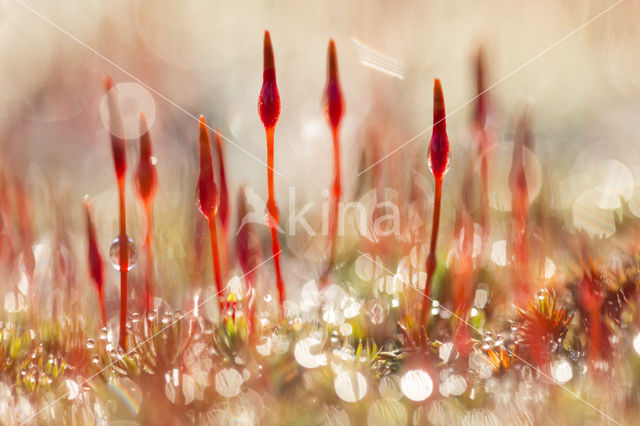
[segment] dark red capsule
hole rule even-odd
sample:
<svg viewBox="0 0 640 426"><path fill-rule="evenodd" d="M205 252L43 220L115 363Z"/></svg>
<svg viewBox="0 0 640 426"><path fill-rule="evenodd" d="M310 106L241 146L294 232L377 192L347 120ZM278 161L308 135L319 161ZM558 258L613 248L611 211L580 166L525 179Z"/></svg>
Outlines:
<svg viewBox="0 0 640 426"><path fill-rule="evenodd" d="M126 171L126 152L125 154L126 143L125 139L120 136L124 134L124 126L117 100L116 94L113 88L113 83L110 77L105 77L104 82L107 99L107 103L109 115L109 128L114 131L110 131L112 151L116 176L119 181L124 179Z"/></svg>
<svg viewBox="0 0 640 426"><path fill-rule="evenodd" d="M442 179L448 167L450 158L450 149L449 142L446 130L446 123L445 106L441 84L439 79L435 79L434 86L434 100L433 123L433 130L429 148L429 162L432 173L436 179Z"/></svg>
<svg viewBox="0 0 640 426"><path fill-rule="evenodd" d="M324 109L325 115L329 123L334 129L338 128L344 115L344 101L342 92L339 81L338 72L338 67L336 50L334 41L330 40L328 49L327 74L327 82L323 98Z"/></svg>
<svg viewBox="0 0 640 426"><path fill-rule="evenodd" d="M155 162L152 153L152 148L151 141L145 115L141 112L140 117L140 159L135 178L135 187L138 194L142 201L146 204L150 203L155 196L157 189L157 174Z"/></svg>
<svg viewBox="0 0 640 426"><path fill-rule="evenodd" d="M230 211L229 208L229 200L225 169L223 144L219 133L215 133L217 163L219 172L219 184L220 188L219 195L219 205L217 214L223 227L226 231L229 224Z"/></svg>
<svg viewBox="0 0 640 426"><path fill-rule="evenodd" d="M280 98L276 81L276 77L273 50L270 37L269 32L265 30L264 43L264 60L263 83L259 97L259 102L258 107L260 118L265 128L269 129L275 127L280 114Z"/></svg>
<svg viewBox="0 0 640 426"><path fill-rule="evenodd" d="M216 214L218 206L218 193L214 178L210 141L208 129L204 116L200 116L199 125L200 165L200 172L197 185L197 198L198 206L201 212L208 220L212 220Z"/></svg>

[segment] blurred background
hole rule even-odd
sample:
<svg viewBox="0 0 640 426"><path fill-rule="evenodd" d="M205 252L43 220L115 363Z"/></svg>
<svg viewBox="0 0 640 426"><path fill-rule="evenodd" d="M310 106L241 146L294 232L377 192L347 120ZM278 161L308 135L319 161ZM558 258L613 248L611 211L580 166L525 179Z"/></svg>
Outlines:
<svg viewBox="0 0 640 426"><path fill-rule="evenodd" d="M257 115L257 99L262 80L262 39L265 28L271 31L283 111L276 132L276 192L283 223L287 222L290 203L326 202L333 169L331 137L320 103L326 77L326 49L329 38L336 40L346 111L342 134L344 200L355 200L361 181L378 172L383 186L403 194L411 180L421 180L428 196L432 186L425 153L431 133L433 77L441 78L448 112L454 112L447 120L453 163L445 181L444 236L448 235L472 141L471 122L475 92L474 57L480 46L486 53L486 86L500 82L489 91L500 158L509 159L514 118L525 103L531 108L535 139L528 167L531 195L534 199L546 182L552 208L566 216L568 225L582 228L592 235L611 235L615 230L614 217L622 196L634 214L640 214L640 144L640 54L640 2L625 0L571 36L565 37L615 2L611 1L444 1L314 2L280 1L222 2L215 1L71 0L62 1L4 0L0 2L0 166L3 174L22 183L32 206L35 241L43 243L61 228L69 232L72 251L84 256L84 220L81 201L84 193L91 196L104 254L117 233L117 198L102 81L109 74L118 86L127 132L129 173L137 163L138 112L148 115L159 175L159 191L155 207L158 260L162 265L157 285L166 291L184 284L189 246L198 216L194 200L197 165L197 120L200 114L232 142L225 142L227 176L232 203L241 185L249 185L264 198L266 190L266 146L263 129ZM142 240L141 211L128 184L129 229L135 241ZM507 179L493 178L490 189L496 213L509 208ZM421 135L358 177L358 173L417 135ZM494 177L508 172L509 161L496 161ZM315 227L321 210L318 204L306 218ZM300 255L294 252L291 239L285 242L285 257ZM299 270L292 286L313 273ZM109 282L117 286L116 271L110 270ZM293 187L296 201L289 199Z"/></svg>

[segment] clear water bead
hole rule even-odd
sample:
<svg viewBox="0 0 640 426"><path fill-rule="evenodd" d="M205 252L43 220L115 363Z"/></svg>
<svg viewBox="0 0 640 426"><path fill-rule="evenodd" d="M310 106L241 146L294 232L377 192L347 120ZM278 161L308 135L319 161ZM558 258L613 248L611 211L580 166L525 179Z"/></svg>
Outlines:
<svg viewBox="0 0 640 426"><path fill-rule="evenodd" d="M120 250L121 238L119 235L112 243L109 250L109 255L112 266L118 271L120 270ZM127 236L128 246L128 266L127 270L131 270L135 265L137 261L137 252L135 244L132 238Z"/></svg>

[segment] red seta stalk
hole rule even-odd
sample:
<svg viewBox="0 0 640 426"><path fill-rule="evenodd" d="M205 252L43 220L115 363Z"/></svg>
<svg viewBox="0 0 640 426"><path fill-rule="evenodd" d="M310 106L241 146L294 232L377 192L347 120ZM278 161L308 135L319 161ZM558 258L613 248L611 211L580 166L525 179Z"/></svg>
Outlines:
<svg viewBox="0 0 640 426"><path fill-rule="evenodd" d="M531 125L528 113L525 109L518 120L515 133L512 161L509 177L509 184L511 195L513 221L512 236L512 242L514 265L513 272L517 288L518 302L521 306L525 304L531 290L531 285L529 281L527 236L528 232L528 221L527 216L529 201L526 176L524 166L524 148L532 145L532 138Z"/></svg>
<svg viewBox="0 0 640 426"><path fill-rule="evenodd" d="M423 319L426 319L429 311L429 297L431 283L436 266L436 257L435 253L439 226L440 216L442 185L444 176L449 167L450 157L450 150L448 138L446 131L446 125L445 106L441 84L439 79L435 79L434 84L434 93L433 130L429 148L429 166L434 177L435 183L435 190L432 229L429 254L426 263L426 272L425 297L423 298L422 313Z"/></svg>
<svg viewBox="0 0 640 426"><path fill-rule="evenodd" d="M277 231L279 220L279 214L274 193L274 137L275 127L280 114L280 99L276 81L274 58L269 31L265 31L264 42L264 60L263 83L259 97L258 109L260 118L265 128L266 133L268 157L267 165L268 183L268 199L267 203L268 217L267 223L271 230L272 250L274 261L279 299L280 314L284 317L284 310L285 290L280 267L280 247Z"/></svg>
<svg viewBox="0 0 640 426"><path fill-rule="evenodd" d="M157 175L155 159L152 154L152 146L146 119L144 113L140 113L140 158L135 177L135 189L144 209L146 227L144 245L146 256L145 287L145 313L153 309L153 301L154 297L153 284L152 232L153 204L157 190Z"/></svg>
<svg viewBox="0 0 640 426"><path fill-rule="evenodd" d="M334 160L334 177L333 186L331 194L331 203L329 223L329 239L331 247L329 265L325 273L325 277L331 268L335 263L337 230L340 198L342 193L341 180L340 148L339 137L339 129L345 111L343 96L339 81L336 49L334 41L331 39L328 46L327 61L327 82L323 97L324 110L327 121L331 128L333 140Z"/></svg>
<svg viewBox="0 0 640 426"><path fill-rule="evenodd" d="M249 339L251 342L255 335L255 316L254 312L255 288L255 280L256 270L260 262L262 256L259 238L251 221L243 221L249 211L247 204L245 189L241 188L238 194L238 218L239 228L236 234L235 245L236 253L238 261L242 269L247 284L246 307L246 311Z"/></svg>
<svg viewBox="0 0 640 426"><path fill-rule="evenodd" d="M217 216L222 227L221 246L221 261L225 268L228 266L229 259L228 234L230 219L229 197L225 171L224 156L224 151L221 137L219 132L215 132L215 138L216 156L219 175L219 196L220 198Z"/></svg>
<svg viewBox="0 0 640 426"><path fill-rule="evenodd" d="M90 276L94 283L98 294L102 326L107 327L107 319L104 294L104 264L103 259L100 253L94 224L92 217L90 204L88 196L85 196L83 200L83 205L85 209L87 224L88 248L88 263Z"/></svg>
<svg viewBox="0 0 640 426"><path fill-rule="evenodd" d="M209 227L213 267L221 317L224 311L224 303L222 278L217 240L216 221L216 215L219 203L219 194L214 180L214 176L211 147L208 129L207 125L202 115L199 122L200 172L197 185L197 200L200 211L207 220Z"/></svg>
<svg viewBox="0 0 640 426"><path fill-rule="evenodd" d="M489 101L486 86L486 60L485 53L483 48L479 48L475 58L476 95L476 99L473 117L473 124L477 146L477 153L480 159L481 191L481 202L480 223L482 227L483 235L483 245L489 234L489 206L488 183L488 161L490 138L489 131L487 128L487 120L489 113Z"/></svg>
<svg viewBox="0 0 640 426"><path fill-rule="evenodd" d="M125 183L126 173L126 166L125 139L119 136L124 134L124 125L120 113L115 93L113 91L113 82L108 76L104 81L107 98L111 133L111 142L115 171L118 185L119 199L119 214L120 218L119 237L119 263L121 288L120 309L120 326L119 343L123 350L127 350L127 332L126 328L127 312L127 282L129 265L128 258L128 237L126 231Z"/></svg>

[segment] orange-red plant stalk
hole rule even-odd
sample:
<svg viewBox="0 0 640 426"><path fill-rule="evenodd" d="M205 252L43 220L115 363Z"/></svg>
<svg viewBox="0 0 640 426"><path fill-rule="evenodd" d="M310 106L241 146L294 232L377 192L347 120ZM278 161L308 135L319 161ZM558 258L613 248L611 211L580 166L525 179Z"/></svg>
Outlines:
<svg viewBox="0 0 640 426"><path fill-rule="evenodd" d="M518 302L521 307L525 304L531 290L531 285L529 281L527 236L529 199L524 164L524 148L531 145L532 137L530 119L526 110L517 121L515 134L512 161L509 177L509 184L511 195L513 221L512 236L513 259L514 263L513 270Z"/></svg>
<svg viewBox="0 0 640 426"><path fill-rule="evenodd" d="M221 317L223 316L224 303L222 278L217 240L216 223L216 215L219 203L219 196L216 184L215 185L211 148L209 134L207 125L202 115L199 122L200 172L197 185L198 205L201 212L207 220L209 226L212 257L217 293Z"/></svg>
<svg viewBox="0 0 640 426"><path fill-rule="evenodd" d="M275 127L280 114L280 99L276 81L274 58L269 32L265 30L264 43L264 60L263 83L259 97L258 109L260 118L265 128L266 133L268 157L267 165L268 183L268 199L267 203L268 217L267 223L271 230L272 254L274 261L279 299L280 313L282 317L284 313L285 290L280 267L280 247L277 231L279 220L279 214L274 193L274 137Z"/></svg>
<svg viewBox="0 0 640 426"><path fill-rule="evenodd" d="M423 298L422 313L423 319L426 319L429 311L429 297L431 283L436 266L436 256L435 252L439 227L442 185L444 176L448 168L450 159L450 150L448 138L446 131L445 110L445 106L441 84L439 79L435 79L434 84L433 130L429 148L429 166L435 179L435 185L434 206L432 228L429 254L426 263L426 272L425 297Z"/></svg>
<svg viewBox="0 0 640 426"><path fill-rule="evenodd" d="M329 223L329 240L331 247L329 265L326 272L335 264L337 229L338 224L339 204L342 191L341 184L341 173L340 154L339 131L340 126L344 113L344 103L343 96L339 81L337 57L335 45L334 41L330 39L329 43L327 57L327 82L323 97L324 110L326 118L331 128L333 140L334 162L334 177L333 186L331 194L331 203Z"/></svg>
<svg viewBox="0 0 640 426"><path fill-rule="evenodd" d="M90 203L88 198L86 195L82 203L85 209L87 224L88 248L88 261L89 271L91 278L95 284L98 295L102 326L107 327L107 319L104 294L104 266L103 259L100 253L94 224L92 219Z"/></svg>
<svg viewBox="0 0 640 426"><path fill-rule="evenodd" d="M157 174L155 160L152 154L152 146L145 115L141 112L140 117L140 158L135 177L135 189L144 209L146 227L144 245L146 256L145 287L145 312L149 312L153 307L153 298L154 298L153 285L152 233L153 203L157 190Z"/></svg>
<svg viewBox="0 0 640 426"><path fill-rule="evenodd" d="M481 191L481 200L480 225L482 226L483 238L483 245L489 234L489 217L488 172L489 164L488 166L489 147L491 140L490 132L487 127L487 123L489 112L489 97L486 87L486 61L484 49L480 48L475 58L476 98L473 120L474 133L477 144L477 153L480 159Z"/></svg>
<svg viewBox="0 0 640 426"><path fill-rule="evenodd" d="M254 313L255 289L255 280L256 270L260 262L262 256L259 238L252 223L249 221L243 222L243 218L245 218L249 211L246 198L245 189L241 188L238 195L238 218L239 228L236 234L235 245L237 259L242 269L247 284L246 305L246 312L249 338L250 342L255 336L255 317Z"/></svg>
<svg viewBox="0 0 640 426"><path fill-rule="evenodd" d="M129 265L128 258L128 237L126 231L125 185L126 171L126 166L125 139L118 135L124 134L124 127L117 102L115 93L112 93L113 84L111 79L108 76L105 80L105 87L107 94L107 99L111 132L111 142L114 165L118 185L120 226L119 231L119 262L121 291L120 306L120 326L119 343L122 349L126 351L127 345L127 332L126 328L127 312L127 281Z"/></svg>
<svg viewBox="0 0 640 426"><path fill-rule="evenodd" d="M222 265L227 268L229 260L228 236L230 217L229 199L225 168L224 159L224 151L221 137L219 132L215 132L215 140L217 164L219 173L219 205L217 215L218 218L222 227L221 244L221 255Z"/></svg>

